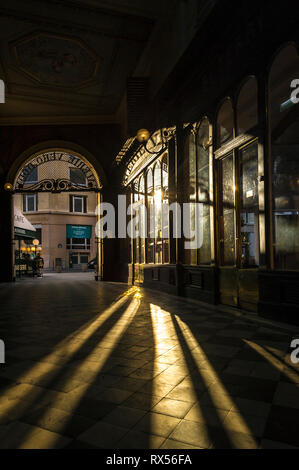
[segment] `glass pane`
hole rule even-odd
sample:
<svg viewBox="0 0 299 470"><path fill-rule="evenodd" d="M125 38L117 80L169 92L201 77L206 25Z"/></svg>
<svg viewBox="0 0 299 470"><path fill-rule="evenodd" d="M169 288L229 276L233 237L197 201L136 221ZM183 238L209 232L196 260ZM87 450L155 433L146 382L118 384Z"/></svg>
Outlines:
<svg viewBox="0 0 299 470"><path fill-rule="evenodd" d="M27 210L30 211L35 211L35 195L27 195Z"/></svg>
<svg viewBox="0 0 299 470"><path fill-rule="evenodd" d="M258 112L257 89L257 82L254 77L250 77L243 86L241 91L239 95L237 106L237 135L245 133L258 124Z"/></svg>
<svg viewBox="0 0 299 470"><path fill-rule="evenodd" d="M77 168L70 168L70 181L76 184L85 185L86 185L86 178L84 173L81 169Z"/></svg>
<svg viewBox="0 0 299 470"><path fill-rule="evenodd" d="M145 231L145 218L146 214L145 213L144 207L145 206L141 205L139 210L140 218L139 226L140 234L140 241L139 239L140 247L140 263L144 263L145 261L145 237L144 239ZM144 177L142 176L139 181L139 199L142 203L143 204L145 203L145 199L144 192L145 188L144 181Z"/></svg>
<svg viewBox="0 0 299 470"><path fill-rule="evenodd" d="M273 208L274 252L275 268L283 270L299 270L299 160L298 156L299 144L299 116L298 105L291 98L292 89L290 86L293 79L299 77L299 60L296 48L291 45L281 51L275 60L272 66L269 79L269 102L272 150L272 174Z"/></svg>
<svg viewBox="0 0 299 470"><path fill-rule="evenodd" d="M37 183L38 181L38 172L37 167L29 168L31 167L25 167L23 171L26 175L24 179L24 184L30 184Z"/></svg>
<svg viewBox="0 0 299 470"><path fill-rule="evenodd" d="M217 119L217 146L219 147L224 144L231 140L233 137L234 121L234 117L232 105L230 99L224 102L219 111Z"/></svg>
<svg viewBox="0 0 299 470"><path fill-rule="evenodd" d="M201 203L199 222L200 226L198 230L202 237L202 244L198 254L198 262L201 264L211 264L211 244L210 221L210 205L211 205L209 193L209 182L210 178L209 161L209 151L208 144L210 140L210 125L208 120L204 119L200 126L198 136L198 169L197 173L198 191L198 202Z"/></svg>
<svg viewBox="0 0 299 470"><path fill-rule="evenodd" d="M81 197L74 197L74 212L83 212L83 198Z"/></svg>
<svg viewBox="0 0 299 470"><path fill-rule="evenodd" d="M240 202L241 224L241 263L242 267L259 266L259 218L258 195L258 148L257 143L254 143L240 151Z"/></svg>
<svg viewBox="0 0 299 470"><path fill-rule="evenodd" d="M289 270L299 269L299 160L298 156L299 144L299 116L297 120L288 127L272 145L273 179L273 194L274 244L275 264L278 269Z"/></svg>
<svg viewBox="0 0 299 470"><path fill-rule="evenodd" d="M281 51L276 58L272 65L269 77L269 100L270 122L272 133L279 132L278 125L296 108L296 104L291 99L291 83L293 79L299 78L299 60L296 48L292 44Z"/></svg>
<svg viewBox="0 0 299 470"><path fill-rule="evenodd" d="M234 164L233 155L230 155L220 161L220 228L220 240L221 262L222 265L235 265L235 213L234 198L235 194L234 187Z"/></svg>
<svg viewBox="0 0 299 470"><path fill-rule="evenodd" d="M80 257L80 263L88 263L88 254L81 254Z"/></svg>

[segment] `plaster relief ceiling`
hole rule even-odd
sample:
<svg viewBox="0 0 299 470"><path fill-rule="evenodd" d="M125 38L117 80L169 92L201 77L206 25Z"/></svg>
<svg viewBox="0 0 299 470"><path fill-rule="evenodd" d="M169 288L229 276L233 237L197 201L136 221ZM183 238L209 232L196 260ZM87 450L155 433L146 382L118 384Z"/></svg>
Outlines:
<svg viewBox="0 0 299 470"><path fill-rule="evenodd" d="M127 77L132 76L140 58L145 50L161 13L161 2L157 0L146 1L140 0L65 0L61 2L54 0L12 0L8 3L1 3L0 10L0 77L4 80L6 87L6 102L0 109L0 120L12 120L18 117L34 119L67 116L72 119L91 116L104 117L113 120L125 91Z"/></svg>
<svg viewBox="0 0 299 470"><path fill-rule="evenodd" d="M68 38L51 35L48 33L36 33L17 42L12 48L15 55L18 68L34 80L40 83L51 86L61 86L70 87L83 85L96 78L99 62L99 58L85 45L81 41Z"/></svg>

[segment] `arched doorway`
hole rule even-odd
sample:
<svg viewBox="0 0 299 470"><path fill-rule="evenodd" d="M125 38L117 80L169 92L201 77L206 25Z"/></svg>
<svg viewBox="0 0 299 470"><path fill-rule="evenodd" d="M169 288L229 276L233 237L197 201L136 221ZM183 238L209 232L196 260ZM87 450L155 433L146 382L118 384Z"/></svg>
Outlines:
<svg viewBox="0 0 299 470"><path fill-rule="evenodd" d="M15 222L13 230L14 247L13 252L14 277L21 277L24 273L31 275L33 270L30 260L35 258L40 253L44 261L44 268L48 271L86 271L90 261L94 260L95 276L96 280L102 279L102 245L96 230L99 214L98 207L101 201L102 178L99 177L99 172L85 155L77 150L63 146L46 146L33 152L27 152L19 158L11 172L10 179L12 186L14 212ZM20 215L27 226L27 231L20 221Z"/></svg>

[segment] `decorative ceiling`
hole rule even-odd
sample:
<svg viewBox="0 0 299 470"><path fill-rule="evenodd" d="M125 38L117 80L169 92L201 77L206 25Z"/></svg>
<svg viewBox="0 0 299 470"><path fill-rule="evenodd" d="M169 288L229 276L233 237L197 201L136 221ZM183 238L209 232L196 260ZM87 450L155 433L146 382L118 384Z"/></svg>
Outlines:
<svg viewBox="0 0 299 470"><path fill-rule="evenodd" d="M125 92L127 79L132 75L149 42L154 28L161 15L161 2L157 0L146 1L140 0L65 0L61 2L53 0L11 0L0 5L0 77L4 80L6 88L6 101L0 110L0 122L8 124L18 118L20 122L39 123L66 121L73 122L96 122L100 121L113 122Z"/></svg>
<svg viewBox="0 0 299 470"><path fill-rule="evenodd" d="M12 46L16 59L17 67L31 78L39 83L51 86L57 86L72 87L85 85L96 78L99 65L99 58L85 45L80 40L52 35L48 33L39 33L41 32L25 37Z"/></svg>

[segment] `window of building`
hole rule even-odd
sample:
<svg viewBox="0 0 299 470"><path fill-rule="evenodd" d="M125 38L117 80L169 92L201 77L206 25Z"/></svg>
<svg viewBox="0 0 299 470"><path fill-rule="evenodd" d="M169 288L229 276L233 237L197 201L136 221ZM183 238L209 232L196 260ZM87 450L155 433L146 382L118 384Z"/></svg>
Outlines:
<svg viewBox="0 0 299 470"><path fill-rule="evenodd" d="M75 250L77 249L81 249L89 250L90 248L90 239L88 238L67 238L67 249Z"/></svg>
<svg viewBox="0 0 299 470"><path fill-rule="evenodd" d="M232 104L230 99L226 99L221 106L218 113L217 120L217 147L220 147L228 142L233 139L234 135L234 114Z"/></svg>
<svg viewBox="0 0 299 470"><path fill-rule="evenodd" d="M87 264L89 260L90 254L90 253L85 252L87 253L80 253L72 254L70 257L70 262L72 266L80 264Z"/></svg>
<svg viewBox="0 0 299 470"><path fill-rule="evenodd" d="M26 166L23 170L23 174L25 175L24 180L24 184L34 184L38 182L38 168L36 167L31 168L27 167Z"/></svg>
<svg viewBox="0 0 299 470"><path fill-rule="evenodd" d="M220 217L219 224L220 246L220 264L226 266L234 266L236 261L235 252L235 187L234 154L232 153L222 158L219 162L219 213Z"/></svg>
<svg viewBox="0 0 299 470"><path fill-rule="evenodd" d="M86 186L86 177L84 173L81 169L77 168L71 168L69 169L70 173L70 180L71 182L82 186Z"/></svg>
<svg viewBox="0 0 299 470"><path fill-rule="evenodd" d="M38 197L37 193L35 194L24 194L23 197L23 212L36 212L38 209Z"/></svg>
<svg viewBox="0 0 299 470"><path fill-rule="evenodd" d="M271 141L272 175L272 210L273 244L275 268L282 270L299 270L299 160L298 156L299 142L299 105L291 97L292 90L291 84L294 79L299 78L299 58L295 46L289 45L278 54L271 68L269 79L269 110Z"/></svg>
<svg viewBox="0 0 299 470"><path fill-rule="evenodd" d="M190 242L194 243L194 248L185 249L184 256L186 264L194 265L211 263L211 234L210 223L211 219L210 214L211 210L210 191L210 154L209 143L211 139L211 127L209 121L205 117L200 125L197 134L192 132L188 137L185 143L184 168L184 198L185 202L189 203L189 218L190 222L189 233L189 237Z"/></svg>
<svg viewBox="0 0 299 470"><path fill-rule="evenodd" d="M42 245L42 226L39 224L33 224L33 225L36 230L35 238L38 240L39 240L39 245Z"/></svg>
<svg viewBox="0 0 299 470"><path fill-rule="evenodd" d="M133 201L140 204L138 209L140 214L139 221L139 236L134 240L135 254L135 263L145 263L146 259L145 255L147 249L147 263L165 264L169 262L169 240L168 227L169 223L168 204L168 155L164 154L147 168L144 174L137 178L133 182ZM144 211L143 207L146 207L146 211Z"/></svg>
<svg viewBox="0 0 299 470"><path fill-rule="evenodd" d="M258 124L258 115L257 82L255 77L249 77L243 86L239 94L237 105L237 135L243 134L248 132Z"/></svg>
<svg viewBox="0 0 299 470"><path fill-rule="evenodd" d="M87 213L87 196L71 195L70 196L70 212L77 213Z"/></svg>

